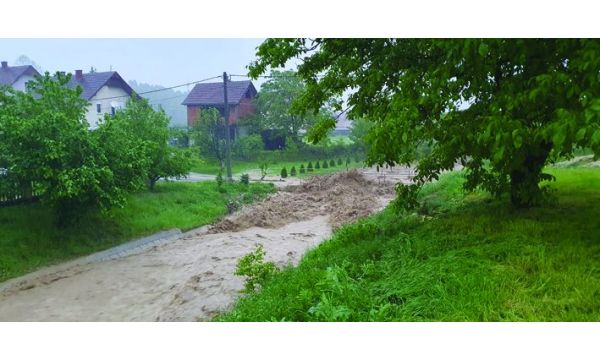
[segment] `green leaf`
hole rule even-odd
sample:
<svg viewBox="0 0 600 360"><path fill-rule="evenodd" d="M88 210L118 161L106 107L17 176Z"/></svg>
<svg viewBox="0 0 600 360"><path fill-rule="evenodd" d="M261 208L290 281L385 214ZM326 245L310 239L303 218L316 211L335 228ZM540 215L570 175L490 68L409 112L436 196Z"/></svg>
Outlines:
<svg viewBox="0 0 600 360"><path fill-rule="evenodd" d="M405 132L402 135L402 140L405 144L407 142L408 138L408 134L409 133Z"/></svg>
<svg viewBox="0 0 600 360"><path fill-rule="evenodd" d="M585 136L586 130L588 129L584 128L580 128L576 134L576 141L581 141Z"/></svg>
<svg viewBox="0 0 600 360"><path fill-rule="evenodd" d="M479 46L478 53L479 51L480 56L484 57L488 54L489 48L489 46L485 43L482 42Z"/></svg>
<svg viewBox="0 0 600 360"><path fill-rule="evenodd" d="M518 149L522 146L523 140L522 136L519 134L519 130L517 129L515 130L514 130L512 134L513 142L515 148Z"/></svg>

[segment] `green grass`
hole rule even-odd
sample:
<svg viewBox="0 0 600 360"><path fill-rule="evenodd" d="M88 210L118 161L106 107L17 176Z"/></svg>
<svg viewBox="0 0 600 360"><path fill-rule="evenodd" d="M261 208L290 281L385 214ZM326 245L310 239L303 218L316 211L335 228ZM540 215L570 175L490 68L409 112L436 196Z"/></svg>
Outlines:
<svg viewBox="0 0 600 360"><path fill-rule="evenodd" d="M466 195L461 191L462 177L460 173L449 174L424 189L421 194L425 204L419 213L401 216L389 209L341 229L333 237L305 255L298 267L285 269L265 284L261 292L241 299L232 311L219 317L223 321L549 321L600 321L600 171L596 169L549 169L558 179L553 185L559 202L557 206L520 210L511 209L506 199L499 201L478 192Z"/></svg>
<svg viewBox="0 0 600 360"><path fill-rule="evenodd" d="M131 239L163 230L175 228L186 230L213 222L225 214L227 197L244 195L246 201L264 197L275 189L271 184L253 184L246 186L239 183L224 184L227 193L220 193L215 182L204 182L200 183L158 183L155 192L146 192L132 195L124 208L114 209L104 216L100 214L91 214L85 217L77 224L65 229L55 227L51 211L38 204L32 204L0 208L0 282L34 270L40 267L91 253L111 247Z"/></svg>
<svg viewBox="0 0 600 360"><path fill-rule="evenodd" d="M300 174L299 169L301 164L307 167L309 161L287 161L267 162L268 165L267 176L280 176L282 167L287 167L288 177L292 166L295 166L299 177L328 174L336 172L344 171L348 168L349 169L359 168L364 166L363 161L355 162L354 158L351 158L351 163L346 167L345 162L346 158L341 158L344 164L340 166L331 167L326 169L316 169L311 173ZM232 173L237 179L241 174L249 172L255 172L260 174L260 165L264 162L256 161L248 161L232 160ZM195 159L191 171L197 173L214 175L216 176L220 169L218 162L199 159ZM314 166L316 160L311 160ZM333 158L337 162L338 158ZM321 159L321 163L325 159ZM327 159L328 162L332 159Z"/></svg>

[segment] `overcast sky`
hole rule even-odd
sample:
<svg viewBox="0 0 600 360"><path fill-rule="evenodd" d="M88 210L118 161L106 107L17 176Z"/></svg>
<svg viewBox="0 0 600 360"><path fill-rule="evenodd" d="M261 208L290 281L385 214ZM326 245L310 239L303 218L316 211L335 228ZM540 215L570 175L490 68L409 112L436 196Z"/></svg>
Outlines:
<svg viewBox="0 0 600 360"><path fill-rule="evenodd" d="M0 60L13 64L19 56L25 55L34 61L46 71L61 71L72 72L78 68L88 72L92 65L98 71L116 70L127 81L132 80L168 87L219 75L225 70L230 74L247 74L246 67L254 58L256 48L263 39L0 39ZM255 81L255 85L259 85L260 81ZM177 90L186 90L185 86Z"/></svg>

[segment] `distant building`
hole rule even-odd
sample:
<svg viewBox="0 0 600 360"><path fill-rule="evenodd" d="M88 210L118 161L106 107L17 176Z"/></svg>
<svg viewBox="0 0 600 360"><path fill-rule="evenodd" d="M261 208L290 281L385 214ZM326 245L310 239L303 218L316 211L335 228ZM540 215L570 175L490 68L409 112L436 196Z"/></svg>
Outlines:
<svg viewBox="0 0 600 360"><path fill-rule="evenodd" d="M115 114L116 111L126 106L127 102L134 93L133 89L123 79L116 71L103 72L83 73L82 70L76 70L67 86L72 89L80 85L83 90L81 97L89 102L86 118L91 129L97 128L99 120L103 118L105 114Z"/></svg>
<svg viewBox="0 0 600 360"><path fill-rule="evenodd" d="M31 65L17 66L8 66L8 63L6 61L2 61L0 67L0 85L7 85L13 87L15 90L24 91L26 90L26 83L34 79L34 77L40 75L38 71Z"/></svg>
<svg viewBox="0 0 600 360"><path fill-rule="evenodd" d="M192 127L197 119L202 109L213 108L217 108L224 116L224 91L223 82L217 83L204 83L196 84L195 86L182 103L183 105L187 106L187 119L188 127ZM251 81L230 81L228 84L229 125L236 125L238 120L256 112L256 108L252 100L257 96L257 91ZM234 126L233 131L237 134L239 131L238 126Z"/></svg>
<svg viewBox="0 0 600 360"><path fill-rule="evenodd" d="M345 112L343 113L339 113L335 115L337 117L336 121L336 125L332 133L332 135L349 135L351 132L352 124L352 120L351 120L347 117Z"/></svg>

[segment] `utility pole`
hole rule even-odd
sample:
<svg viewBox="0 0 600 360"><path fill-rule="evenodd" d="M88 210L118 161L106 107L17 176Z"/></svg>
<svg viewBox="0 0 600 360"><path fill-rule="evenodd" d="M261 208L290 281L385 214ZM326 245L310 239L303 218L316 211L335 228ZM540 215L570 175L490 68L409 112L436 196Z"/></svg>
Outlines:
<svg viewBox="0 0 600 360"><path fill-rule="evenodd" d="M226 163L227 179L232 182L231 158L231 137L229 119L229 109L227 87L227 82L228 80L226 72L223 72L224 96L224 116L225 120L226 140Z"/></svg>

